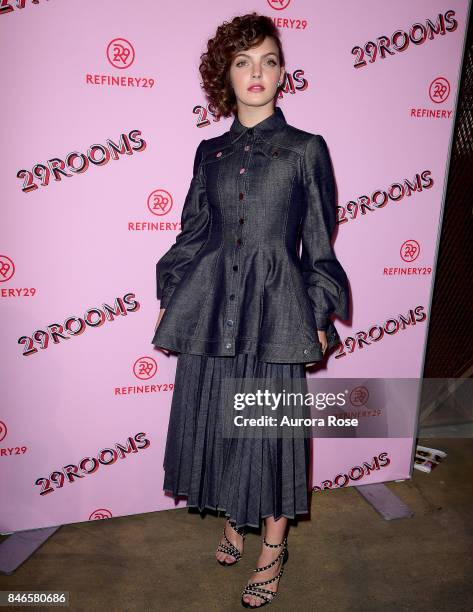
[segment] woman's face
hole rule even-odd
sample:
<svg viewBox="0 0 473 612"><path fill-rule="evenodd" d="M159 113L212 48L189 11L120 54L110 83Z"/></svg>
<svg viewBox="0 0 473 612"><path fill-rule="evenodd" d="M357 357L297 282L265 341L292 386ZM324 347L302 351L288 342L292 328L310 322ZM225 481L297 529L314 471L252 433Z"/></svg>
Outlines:
<svg viewBox="0 0 473 612"><path fill-rule="evenodd" d="M285 70L280 66L278 48L274 40L267 36L260 45L241 52L233 57L230 67L230 79L238 102L250 106L263 106L274 99L278 85L278 81L283 82Z"/></svg>

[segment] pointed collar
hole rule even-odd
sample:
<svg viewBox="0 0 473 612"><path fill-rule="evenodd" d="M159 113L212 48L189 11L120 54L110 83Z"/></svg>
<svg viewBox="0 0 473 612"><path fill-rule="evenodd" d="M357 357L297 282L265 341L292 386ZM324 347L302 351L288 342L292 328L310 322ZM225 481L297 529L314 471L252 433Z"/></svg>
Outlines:
<svg viewBox="0 0 473 612"><path fill-rule="evenodd" d="M277 131L284 127L287 123L284 115L281 109L277 105L273 114L251 127L256 134L260 134L264 137L269 137L272 133ZM232 142L234 141L247 131L249 128L241 123L236 115L229 130Z"/></svg>

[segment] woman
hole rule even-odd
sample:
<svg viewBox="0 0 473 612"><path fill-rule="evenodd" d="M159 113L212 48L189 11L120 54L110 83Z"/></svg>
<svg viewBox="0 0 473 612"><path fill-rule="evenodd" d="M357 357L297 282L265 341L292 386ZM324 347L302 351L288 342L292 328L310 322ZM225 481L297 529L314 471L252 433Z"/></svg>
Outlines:
<svg viewBox="0 0 473 612"><path fill-rule="evenodd" d="M153 341L156 346L178 352L176 374L164 460L165 476L163 488L175 496L186 495L188 507L211 508L228 516L215 557L223 565L233 565L241 559L247 527L258 527L264 517L265 529L262 549L253 574L241 595L244 607L260 607L274 600L287 556L288 520L309 512L308 487L310 448L307 434L272 435L268 428L246 428L245 433L226 433L225 424L234 417L226 383L231 379L238 385L254 380L274 390L282 379L286 391L305 389L305 367L322 360L326 351L341 341L330 317L333 312L345 320L348 316L347 276L335 256L330 241L335 225L334 179L326 143L322 137L290 126L275 101L285 77L284 57L277 29L269 18L252 13L221 24L200 60L203 86L217 117L235 116L228 132L201 142L196 151L192 181L182 210L181 229L175 243L157 263L157 293L161 306ZM258 415L258 408L246 406L245 416ZM301 258L296 254L299 234L302 240Z"/></svg>

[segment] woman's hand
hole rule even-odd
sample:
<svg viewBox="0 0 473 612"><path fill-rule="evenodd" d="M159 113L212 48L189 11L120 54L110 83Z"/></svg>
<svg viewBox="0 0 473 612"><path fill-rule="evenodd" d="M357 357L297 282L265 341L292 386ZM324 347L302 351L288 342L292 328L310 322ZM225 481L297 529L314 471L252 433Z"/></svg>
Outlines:
<svg viewBox="0 0 473 612"><path fill-rule="evenodd" d="M166 309L165 308L161 308L159 312L158 318L157 321L155 328L155 333L158 328L162 318L164 314Z"/></svg>
<svg viewBox="0 0 473 612"><path fill-rule="evenodd" d="M324 354L328 346L328 343L326 331L318 330L318 332L317 330L319 342L320 342L322 346L322 350Z"/></svg>
<svg viewBox="0 0 473 612"><path fill-rule="evenodd" d="M317 329L318 339L322 346L322 350L325 355L328 345L326 331L318 330ZM307 363L305 364L307 367L313 365L318 362L310 362L312 363Z"/></svg>
<svg viewBox="0 0 473 612"><path fill-rule="evenodd" d="M161 308L159 312L158 318L157 321L155 328L155 333L158 328L162 318L164 314L166 309L165 308ZM159 347L161 351L162 351L167 355L171 354L170 353L168 350L163 348Z"/></svg>

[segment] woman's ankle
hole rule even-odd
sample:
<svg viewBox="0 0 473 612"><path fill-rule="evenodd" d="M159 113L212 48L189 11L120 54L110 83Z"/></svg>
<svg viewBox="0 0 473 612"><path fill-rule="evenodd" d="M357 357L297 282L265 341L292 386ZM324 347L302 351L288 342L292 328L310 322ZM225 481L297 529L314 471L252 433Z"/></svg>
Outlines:
<svg viewBox="0 0 473 612"><path fill-rule="evenodd" d="M272 516L265 518L265 527L263 539L270 547L281 545L286 541L288 530L288 520L285 516L275 520Z"/></svg>

